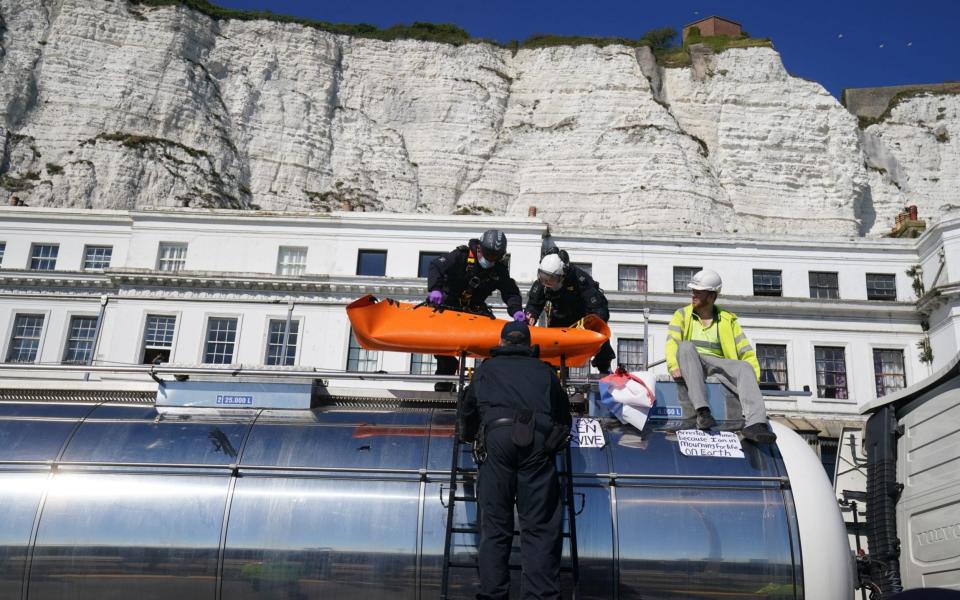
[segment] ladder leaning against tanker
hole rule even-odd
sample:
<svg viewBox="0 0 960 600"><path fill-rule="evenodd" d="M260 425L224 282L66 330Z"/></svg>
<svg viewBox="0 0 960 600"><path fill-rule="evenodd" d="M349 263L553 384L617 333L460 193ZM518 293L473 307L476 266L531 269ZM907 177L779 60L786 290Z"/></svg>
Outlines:
<svg viewBox="0 0 960 600"><path fill-rule="evenodd" d="M444 549L440 599L449 600L450 568L464 568L479 569L478 561L462 562L453 560L453 535L464 534L479 536L481 516L475 495L458 495L459 482L461 475L465 482L470 479L476 480L477 471L473 469L465 469L460 466L461 453L466 449L472 450L473 444L463 441L460 429L460 415L465 384L465 369L461 368L457 392L457 409L452 445L450 475L446 503L447 515L444 542ZM562 502L566 508L566 528L562 535L569 540L570 566L561 566L561 572L571 573L573 586L570 597L575 600L579 597L579 569L574 498L570 444L566 444L562 452L562 469L560 473L563 484ZM472 524L454 525L456 512L455 507L457 502L468 502L477 505L476 522ZM561 357L561 384L566 371L563 357ZM460 364L464 366L466 354L461 352ZM519 566L511 565L511 570L518 570ZM514 531L514 537L519 532Z"/></svg>

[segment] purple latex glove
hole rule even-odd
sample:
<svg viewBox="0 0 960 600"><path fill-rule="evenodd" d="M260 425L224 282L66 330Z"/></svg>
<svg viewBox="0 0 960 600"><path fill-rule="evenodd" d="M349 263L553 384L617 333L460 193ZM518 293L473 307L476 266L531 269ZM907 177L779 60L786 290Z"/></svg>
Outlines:
<svg viewBox="0 0 960 600"><path fill-rule="evenodd" d="M525 322L527 319L526 315L524 311L518 311L513 314L514 321L518 321Z"/></svg>
<svg viewBox="0 0 960 600"><path fill-rule="evenodd" d="M444 296L443 292L439 290L430 291L427 297L427 302L431 304L439 305L443 303Z"/></svg>

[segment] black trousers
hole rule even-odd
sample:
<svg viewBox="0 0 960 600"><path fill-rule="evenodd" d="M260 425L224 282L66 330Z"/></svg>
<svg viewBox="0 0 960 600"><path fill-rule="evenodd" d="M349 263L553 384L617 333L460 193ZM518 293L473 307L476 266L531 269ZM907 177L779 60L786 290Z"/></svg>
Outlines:
<svg viewBox="0 0 960 600"><path fill-rule="evenodd" d="M451 375L456 374L459 364L459 360L453 356L434 355L437 362L435 374L440 375Z"/></svg>
<svg viewBox="0 0 960 600"><path fill-rule="evenodd" d="M486 434L487 458L480 466L477 492L481 515L481 536L479 550L480 592L476 598L484 600L505 600L509 598L510 582L509 559L513 540L515 503L519 517L522 567L521 594L522 599L560 599L559 577L562 548L562 511L559 481L553 454L546 453L543 448L544 438L541 432L536 431L533 444L525 448L517 448L511 440L511 426L495 428Z"/></svg>
<svg viewBox="0 0 960 600"><path fill-rule="evenodd" d="M599 371L604 372L610 371L611 362L616 356L608 339L603 344L600 349L594 357L592 363Z"/></svg>

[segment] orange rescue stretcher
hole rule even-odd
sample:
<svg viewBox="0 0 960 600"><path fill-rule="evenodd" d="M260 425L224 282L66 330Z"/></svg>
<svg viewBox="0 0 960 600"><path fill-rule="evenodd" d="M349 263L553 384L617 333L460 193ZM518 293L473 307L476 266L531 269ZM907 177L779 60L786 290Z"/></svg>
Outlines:
<svg viewBox="0 0 960 600"><path fill-rule="evenodd" d="M359 345L365 349L456 356L465 353L470 357L489 358L491 349L499 344L501 330L507 321L493 318L489 316L424 305L404 303L390 299L379 300L371 295L366 295L349 304L346 309ZM609 326L596 315L588 315L575 326L556 328L531 327L531 343L540 346L540 359L559 367L562 357L568 367L583 367L610 336Z"/></svg>

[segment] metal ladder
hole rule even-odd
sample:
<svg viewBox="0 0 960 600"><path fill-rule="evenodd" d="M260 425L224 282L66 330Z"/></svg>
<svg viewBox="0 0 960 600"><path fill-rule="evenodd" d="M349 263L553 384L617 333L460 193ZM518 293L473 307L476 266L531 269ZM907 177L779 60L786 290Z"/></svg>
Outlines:
<svg viewBox="0 0 960 600"><path fill-rule="evenodd" d="M440 599L449 600L450 568L464 568L479 569L478 562L462 562L451 560L454 534L470 534L478 536L480 532L480 519L479 504L477 508L477 523L457 526L454 522L456 502L477 502L476 496L458 495L458 480L461 475L472 476L476 480L477 471L472 469L463 469L460 465L460 454L471 445L462 440L459 425L459 419L461 395L464 385L463 355L461 355L461 373L458 387L456 416L454 430L449 484L446 504L447 514L445 531L443 563ZM579 574L578 553L575 517L577 513L574 501L571 451L568 443L562 454L562 470L560 474L562 481L562 501L566 508L567 518L567 526L562 536L570 541L570 566L561 566L561 573L571 573L573 584L571 599L576 600L579 596ZM510 565L511 570L520 570L520 565ZM518 535L519 531L514 531L514 536Z"/></svg>

